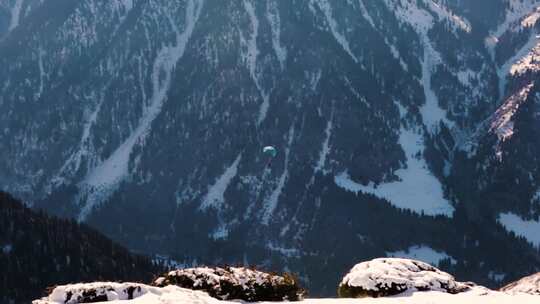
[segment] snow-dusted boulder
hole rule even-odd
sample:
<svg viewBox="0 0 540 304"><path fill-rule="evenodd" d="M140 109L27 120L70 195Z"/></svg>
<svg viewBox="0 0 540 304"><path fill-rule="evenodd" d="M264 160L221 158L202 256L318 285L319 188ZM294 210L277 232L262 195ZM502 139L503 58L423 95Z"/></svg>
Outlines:
<svg viewBox="0 0 540 304"><path fill-rule="evenodd" d="M515 282L509 284L501 288L500 290L507 293L514 294L524 293L534 295L540 295L540 273L538 273L533 275L525 277Z"/></svg>
<svg viewBox="0 0 540 304"><path fill-rule="evenodd" d="M455 294L468 290L475 284L457 282L454 277L426 263L414 260L394 258L380 258L358 264L345 276L339 286L338 293L340 297L380 297L396 295L406 291L437 291Z"/></svg>
<svg viewBox="0 0 540 304"><path fill-rule="evenodd" d="M250 302L257 301L297 301L302 299L305 292L293 277L287 274L280 276L242 267L209 268L203 267L171 271L153 282L155 286L162 287L169 285L175 285L184 288L206 291L212 297L222 300L227 300L236 299Z"/></svg>
<svg viewBox="0 0 540 304"><path fill-rule="evenodd" d="M132 283L113 284L107 283L89 283L87 284L76 284L57 287L54 292L48 296L38 300L34 300L32 304L63 304L67 303L72 304L85 302L77 302L73 296L70 300L66 301L68 293L71 291L73 294L91 290L103 290L102 287L115 289L117 293L123 293L123 290L133 287L140 287L141 293L134 293L132 301L124 296L116 296L112 290L107 290L107 301L103 296L103 303L118 304L141 303L155 304L159 303L192 304L239 304L237 303L220 301L214 298L210 297L206 292L190 290L174 286L167 286L162 288ZM102 301L98 298L93 299L97 301Z"/></svg>
<svg viewBox="0 0 540 304"><path fill-rule="evenodd" d="M104 302L118 300L130 300L142 296L148 292L148 286L142 284L130 283L95 282L97 283L76 284L60 286L55 287L51 292L49 296L41 300L34 301L34 304L49 303L75 304L84 303L89 303Z"/></svg>

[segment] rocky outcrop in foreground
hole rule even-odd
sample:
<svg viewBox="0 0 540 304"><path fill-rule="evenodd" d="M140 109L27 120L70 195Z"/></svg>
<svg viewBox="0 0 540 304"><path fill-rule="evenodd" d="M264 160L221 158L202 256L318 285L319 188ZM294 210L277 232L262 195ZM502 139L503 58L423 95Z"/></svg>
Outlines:
<svg viewBox="0 0 540 304"><path fill-rule="evenodd" d="M454 294L470 290L476 284L457 282L452 275L451 275L423 262L413 260L394 258L381 258L357 264L343 279L339 286L338 291L339 297L355 298L362 297L382 297L396 295L408 291L436 291Z"/></svg>
<svg viewBox="0 0 540 304"><path fill-rule="evenodd" d="M162 303L158 299L172 294L179 299L180 303L205 303L214 298L213 304L215 299L251 302L262 301L297 301L302 300L305 292L293 277L287 274L281 276L242 267L231 267L217 268L200 267L172 271L156 279L151 286L134 283L121 283L99 282L87 284L75 284L55 287L46 298L32 302L36 304L72 304L122 301L136 299L142 297L148 298L151 303ZM207 297L206 302L200 302Z"/></svg>
<svg viewBox="0 0 540 304"><path fill-rule="evenodd" d="M302 300L305 293L298 285L297 281L288 275L280 276L242 267L233 267L215 268L202 267L172 271L156 279L152 286L134 283L97 283L68 285L54 287L48 296L33 302L33 304L71 304L105 302L113 304L146 303L165 303L204 304L248 302L273 301L284 302ZM451 275L425 263L415 260L392 258L380 258L357 264L343 279L338 288L339 297L344 298L373 297L377 298L401 294L400 297L384 299L385 303L426 303L540 303L540 273L522 279L506 286L497 292L470 282L459 282ZM348 300L328 299L312 301L314 303L344 303ZM376 298L365 303L381 303ZM313 303L308 298L304 303Z"/></svg>
<svg viewBox="0 0 540 304"><path fill-rule="evenodd" d="M142 284L130 283L124 283L105 282L101 283L75 284L55 287L47 298L33 302L36 303L58 303L71 304L88 303L105 302L117 300L131 300L140 297L148 292L148 286Z"/></svg>
<svg viewBox="0 0 540 304"><path fill-rule="evenodd" d="M259 301L297 301L302 299L305 292L298 284L295 278L287 274L281 276L258 271L253 269L238 267L213 268L201 267L172 271L159 278L154 281L154 285L158 287L164 287L170 285L175 285L184 288L195 290L201 290L206 292L213 297L222 300L241 300L250 302Z"/></svg>

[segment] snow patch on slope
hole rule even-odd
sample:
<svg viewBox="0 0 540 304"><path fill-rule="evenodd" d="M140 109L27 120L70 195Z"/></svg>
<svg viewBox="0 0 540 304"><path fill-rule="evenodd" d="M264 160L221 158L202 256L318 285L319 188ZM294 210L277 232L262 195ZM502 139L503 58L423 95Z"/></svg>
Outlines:
<svg viewBox="0 0 540 304"><path fill-rule="evenodd" d="M281 255L282 256L289 258L297 258L301 257L302 254L300 250L293 248L288 248L281 246L274 244L276 243L268 242L266 248L273 252L275 252Z"/></svg>
<svg viewBox="0 0 540 304"><path fill-rule="evenodd" d="M368 22L373 28L376 28L375 24L364 3L363 0L358 0L360 9L362 15Z"/></svg>
<svg viewBox="0 0 540 304"><path fill-rule="evenodd" d="M224 202L224 194L229 185L232 180L237 174L238 170L238 166L241 160L242 156L240 153L233 164L226 169L222 176L217 179L217 180L213 185L209 186L207 194L203 199L200 209L205 210L210 207L219 209Z"/></svg>
<svg viewBox="0 0 540 304"><path fill-rule="evenodd" d="M526 100L534 84L532 83L523 88L507 99L503 105L501 105L493 115L491 121L490 131L498 136L498 142L496 148L496 154L500 161L502 158L502 149L501 144L513 136L514 132L514 124L513 117L520 107Z"/></svg>
<svg viewBox="0 0 540 304"><path fill-rule="evenodd" d="M532 61L535 57L535 53L534 49L538 46L538 39L535 31L532 31L529 38L528 42L511 58L499 68L498 72L499 80L499 95L502 100L505 96L505 92L507 81L508 76L518 75L524 72L529 68L536 65Z"/></svg>
<svg viewBox="0 0 540 304"><path fill-rule="evenodd" d="M104 99L102 95L99 102L95 108L89 113L89 109L85 109L83 130L81 138L75 152L71 154L61 167L56 175L51 180L50 184L46 188L46 193L51 193L52 189L57 187L66 182L68 176L79 171L84 157L88 157L93 149L92 142L90 139L91 129L95 124L101 109Z"/></svg>
<svg viewBox="0 0 540 304"><path fill-rule="evenodd" d="M400 54L396 47L389 41L387 36L382 33L381 32L381 36L383 36L385 42L389 47L392 54L395 59L399 60L400 65L402 66L403 70L408 71L408 66L400 55ZM364 2L362 2L366 0L358 0L360 12L362 15L375 30L378 30L371 15L370 15Z"/></svg>
<svg viewBox="0 0 540 304"><path fill-rule="evenodd" d="M441 4L436 2L432 0L427 0L426 2L432 11L436 13L440 19L444 19L449 20L454 27L454 29L458 28L465 32L470 33L472 29L470 22L464 18L456 15L446 7Z"/></svg>
<svg viewBox="0 0 540 304"><path fill-rule="evenodd" d="M521 19L528 15L537 8L540 3L540 1L534 0L507 0L508 6L504 22L498 26L498 28L491 35L497 39L500 38L504 33ZM525 18L521 23L521 25L528 26L532 20L532 19Z"/></svg>
<svg viewBox="0 0 540 304"><path fill-rule="evenodd" d="M247 46L247 53L243 57L248 66L252 80L253 80L263 100L262 104L260 105L259 112L257 119L257 125L260 125L265 119L267 115L270 104L269 103L269 94L265 90L262 84L261 75L257 71L257 59L260 52L258 48L257 41L259 33L259 20L256 14L255 8L251 2L247 0L244 0L243 3L251 24L251 34L248 41L242 37L242 42Z"/></svg>
<svg viewBox="0 0 540 304"><path fill-rule="evenodd" d="M40 98L43 92L44 88L44 80L47 75L46 74L44 68L43 61L43 57L45 54L45 52L41 46L38 49L38 66L39 70L40 82L38 91L37 96L38 100Z"/></svg>
<svg viewBox="0 0 540 304"><path fill-rule="evenodd" d="M521 21L521 26L525 28L532 27L537 23L538 19L540 19L540 7L536 7L536 10L526 17Z"/></svg>
<svg viewBox="0 0 540 304"><path fill-rule="evenodd" d="M512 231L517 235L525 238L536 247L540 248L540 221L529 220L525 220L518 216L512 213L501 213L499 215L498 222L502 224L508 231Z"/></svg>
<svg viewBox="0 0 540 304"><path fill-rule="evenodd" d="M8 29L8 32L10 32L16 28L19 24L20 18L23 2L23 0L16 0L12 8L11 9L11 17Z"/></svg>
<svg viewBox="0 0 540 304"><path fill-rule="evenodd" d="M508 31L517 32L521 30L533 27L540 16L539 12L540 6L539 8L540 1L536 0L527 0L523 1L519 0L509 0L504 22L499 25L495 31L491 32L489 36L485 40L485 44L491 54L491 58L495 59L495 48L499 42L499 39Z"/></svg>
<svg viewBox="0 0 540 304"><path fill-rule="evenodd" d="M280 19L278 3L277 1L267 1L267 18L271 26L272 36L272 43L275 54L279 61L282 71L285 67L285 63L287 58L287 50L281 43L281 19Z"/></svg>
<svg viewBox="0 0 540 304"><path fill-rule="evenodd" d="M446 118L446 111L440 107L438 98L432 88L431 83L432 74L436 66L442 63L441 55L435 50L428 36L428 31L434 26L434 19L432 15L425 10L421 9L417 6L416 1L401 1L399 6L394 1L385 0L388 7L393 10L399 20L412 26L420 37L424 48L424 57L422 61L422 75L421 82L423 87L426 100L424 105L420 109L424 123L429 131L438 129L440 120L450 127L453 127L454 124ZM432 8L438 8L438 13L443 14L442 7L433 3L431 5Z"/></svg>
<svg viewBox="0 0 540 304"><path fill-rule="evenodd" d="M503 287L501 290L507 293L515 295L523 294L527 294L536 295L540 296L540 272L535 274L531 275Z"/></svg>
<svg viewBox="0 0 540 304"><path fill-rule="evenodd" d="M327 125L325 131L325 137L315 169L315 172L327 172L324 170L327 159L327 158L330 152L330 147L329 142L332 135L333 123L333 114L332 117L327 123Z"/></svg>
<svg viewBox="0 0 540 304"><path fill-rule="evenodd" d="M142 141L146 137L150 130L152 123L161 112L162 107L167 98L167 93L171 84L172 74L178 61L183 57L185 51L199 17L203 4L203 0L188 0L185 18L186 22L184 32L180 33L174 24L171 23L176 33L176 42L174 46L164 46L158 53L154 63L151 77L153 92L148 104L144 107L142 116L137 127L129 137L113 152L109 158L104 161L91 171L88 174L81 185L87 195L86 199L86 203L83 207L78 217L79 221L84 221L93 209L103 201L116 190L119 184L125 177L129 175L129 162L132 151L136 144Z"/></svg>
<svg viewBox="0 0 540 304"><path fill-rule="evenodd" d="M533 39L532 36L529 42L525 47L525 48L530 50L527 55L523 56L516 62L511 66L509 74L512 76L519 76L524 74L528 72L536 72L540 70L540 45L538 36L534 35ZM533 48L530 48L532 44Z"/></svg>
<svg viewBox="0 0 540 304"><path fill-rule="evenodd" d="M420 130L416 129L408 129L402 126L400 130L399 143L402 147L405 153L407 159L405 168L397 170L393 173L400 179L397 181L375 185L372 181L366 186L352 181L347 172L343 172L335 177L335 183L340 187L349 191L368 193L387 200L397 208L406 209L432 216L441 215L452 217L454 209L448 200L444 198L442 186L438 179L429 171L426 161L422 156L425 148L423 137ZM405 113L405 109L400 105L396 103L399 107L402 119Z"/></svg>
<svg viewBox="0 0 540 304"><path fill-rule="evenodd" d="M456 264L456 260L444 252L437 251L427 246L414 246L402 251L388 252L386 253L388 257L405 258L409 259L418 260L428 263L434 266L438 266L441 261L449 258L452 264Z"/></svg>
<svg viewBox="0 0 540 304"><path fill-rule="evenodd" d="M346 53L352 58L355 63L357 63L360 61L358 59L351 50L349 42L345 36L340 32L338 23L333 16L332 8L329 1L325 0L311 0L310 7L314 12L313 3L316 3L323 13L331 32L336 40L341 46Z"/></svg>

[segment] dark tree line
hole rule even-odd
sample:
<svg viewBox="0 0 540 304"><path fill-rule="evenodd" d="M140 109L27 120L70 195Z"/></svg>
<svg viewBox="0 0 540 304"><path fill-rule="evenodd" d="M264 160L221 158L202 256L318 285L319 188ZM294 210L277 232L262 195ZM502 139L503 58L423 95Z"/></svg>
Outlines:
<svg viewBox="0 0 540 304"><path fill-rule="evenodd" d="M19 201L8 194L0 191L0 303L26 303L33 299L39 298L47 287L60 284L101 280L110 281L124 280L135 281L149 281L153 275L161 271L160 267L155 265L146 257L135 255L96 231L83 224L79 224L72 220L67 220L51 217L41 212L34 211L26 207Z"/></svg>

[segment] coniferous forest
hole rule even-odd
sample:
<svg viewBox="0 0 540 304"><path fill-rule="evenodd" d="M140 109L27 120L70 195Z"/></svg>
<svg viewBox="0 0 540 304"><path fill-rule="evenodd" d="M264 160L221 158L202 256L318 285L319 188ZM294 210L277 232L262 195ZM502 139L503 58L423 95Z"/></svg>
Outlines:
<svg viewBox="0 0 540 304"><path fill-rule="evenodd" d="M156 274L160 272L160 267L155 265L146 257L135 255L86 225L74 221L51 217L41 212L36 212L26 207L23 203L4 192L0 192L0 303L27 303L43 294L47 287L59 284L100 280L115 280L148 281Z"/></svg>

